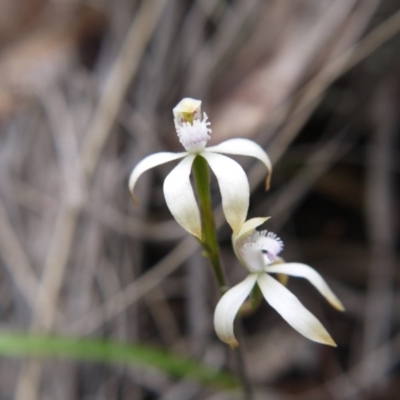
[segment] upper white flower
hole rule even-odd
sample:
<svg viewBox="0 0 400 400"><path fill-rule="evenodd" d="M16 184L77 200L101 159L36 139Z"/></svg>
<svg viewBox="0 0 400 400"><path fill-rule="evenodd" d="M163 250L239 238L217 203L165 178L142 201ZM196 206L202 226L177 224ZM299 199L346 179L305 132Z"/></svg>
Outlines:
<svg viewBox="0 0 400 400"><path fill-rule="evenodd" d="M150 155L142 160L132 171L129 182L129 187L134 199L134 188L138 179L145 171L159 165L178 159L183 158L181 162L169 173L165 180L163 189L167 205L177 222L186 230L201 240L202 238L200 213L190 181L190 175L193 162L197 155L205 158L216 177L220 188L224 213L228 223L234 232L238 232L243 224L247 215L249 203L249 184L243 168L235 161L219 153L250 156L257 158L264 163L269 172L266 184L268 188L272 169L270 160L264 150L256 143L247 139L230 139L218 145L206 148L211 132L210 123L206 114L201 119L201 101L185 97L173 110L175 126L179 139L186 151L179 153L162 152Z"/></svg>
<svg viewBox="0 0 400 400"><path fill-rule="evenodd" d="M336 346L334 341L318 319L306 309L298 299L283 285L269 274L280 274L306 278L321 293L334 308L344 312L344 307L318 272L305 264L297 263L278 263L282 260L277 256L283 248L283 243L275 234L265 231L258 231L254 229L269 218L256 218L246 221L238 233L234 233L232 239L235 252L241 263L251 272L243 281L226 292L222 297L217 305L214 316L214 325L218 337L233 348L239 346L234 334L234 319L241 306L257 284L267 302L295 329L310 340L332 346Z"/></svg>

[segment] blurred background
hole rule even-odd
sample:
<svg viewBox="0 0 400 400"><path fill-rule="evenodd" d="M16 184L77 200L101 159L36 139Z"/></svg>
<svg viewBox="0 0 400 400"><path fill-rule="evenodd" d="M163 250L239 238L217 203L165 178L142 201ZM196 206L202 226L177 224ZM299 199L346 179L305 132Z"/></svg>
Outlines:
<svg viewBox="0 0 400 400"><path fill-rule="evenodd" d="M219 297L213 275L195 240L174 222L164 202L162 183L174 162L146 172L137 184L138 208L133 205L127 186L130 171L144 156L157 151L182 151L173 127L172 108L184 97L200 98L213 126L212 144L233 137L247 137L258 142L268 153L274 164L271 191L264 192L265 168L247 157L236 157L248 172L252 190L249 217L272 215L265 226L284 239L284 260L308 263L325 277L346 306L346 313L335 312L306 281L291 279L288 287L321 320L338 344L336 349L312 343L293 330L266 303L243 321L241 347L249 379L256 399L400 399L400 303L398 259L399 193L397 185L399 170L400 52L400 3L395 0L204 0L190 1L168 0L1 0L0 9L0 335L14 333L103 339L156 347L222 371L237 373L236 361L227 346L217 339L212 326L213 311ZM240 391L225 391L183 378L177 378L161 368L26 356L22 351L18 357L3 355L0 360L0 399L35 400L62 400L241 399ZM230 284L237 284L246 274L232 254L229 230L221 217L219 192L212 181L223 258Z"/></svg>

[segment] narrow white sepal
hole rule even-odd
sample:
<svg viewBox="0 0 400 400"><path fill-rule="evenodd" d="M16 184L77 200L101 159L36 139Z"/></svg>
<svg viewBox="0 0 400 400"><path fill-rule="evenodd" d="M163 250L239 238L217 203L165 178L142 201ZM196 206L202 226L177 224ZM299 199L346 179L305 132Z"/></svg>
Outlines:
<svg viewBox="0 0 400 400"><path fill-rule="evenodd" d="M188 153L184 152L177 153L165 152L159 152L161 153L156 153L148 156L139 162L133 170L130 176L129 183L129 188L132 195L136 203L136 199L134 193L134 188L137 181L140 176L146 171L152 168L165 163L184 157Z"/></svg>
<svg viewBox="0 0 400 400"><path fill-rule="evenodd" d="M250 191L247 177L242 167L235 161L221 154L209 153L205 150L201 155L206 159L210 167L216 176L219 186L221 194L223 210L227 221L234 232L238 232L246 219L249 203Z"/></svg>
<svg viewBox="0 0 400 400"><path fill-rule="evenodd" d="M267 154L263 149L263 148L253 141L247 139L239 138L234 139L230 139L219 144L215 146L208 147L207 151L219 153L239 155L250 156L259 159L265 165L268 170L268 175L266 181L266 188L269 189L272 170L272 165L270 160Z"/></svg>
<svg viewBox="0 0 400 400"><path fill-rule="evenodd" d="M333 307L340 311L344 311L345 310L342 303L340 301L330 288L326 282L318 272L309 266L301 263L283 263L265 267L265 271L269 273L275 273L284 274L292 276L304 278L308 280L326 299Z"/></svg>
<svg viewBox="0 0 400 400"><path fill-rule="evenodd" d="M188 155L170 172L164 181L164 194L168 208L178 223L187 231L201 240L202 238L200 214L190 180L190 175L193 162L195 155Z"/></svg>
<svg viewBox="0 0 400 400"><path fill-rule="evenodd" d="M250 274L241 282L227 291L221 298L216 307L214 315L214 327L218 337L233 348L238 347L238 342L234 334L234 321L239 309L251 292L256 282L257 278L257 274Z"/></svg>
<svg viewBox="0 0 400 400"><path fill-rule="evenodd" d="M265 274L260 274L257 281L260 288L265 299L283 318L287 323L304 336L309 339L316 342L325 344L336 347L335 343L329 334L318 319L305 308L297 298L285 287L272 277Z"/></svg>

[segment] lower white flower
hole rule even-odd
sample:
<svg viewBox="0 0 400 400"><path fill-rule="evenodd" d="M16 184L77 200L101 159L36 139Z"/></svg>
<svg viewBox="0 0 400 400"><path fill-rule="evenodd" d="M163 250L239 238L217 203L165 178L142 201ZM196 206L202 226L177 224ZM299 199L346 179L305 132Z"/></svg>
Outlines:
<svg viewBox="0 0 400 400"><path fill-rule="evenodd" d="M299 263L273 263L280 260L278 255L283 248L283 242L273 233L265 231L256 231L255 228L265 222L268 218L255 218L245 222L238 234L233 234L232 240L235 252L241 263L251 272L243 281L226 292L222 297L217 305L214 316L214 325L218 337L233 348L239 346L234 334L234 320L241 306L252 291L255 285L258 285L265 299L286 321L290 325L300 333L311 340L333 346L337 346L334 341L318 319L306 309L298 299L283 285L268 274L281 274L305 278L319 291L334 308L344 312L343 305L329 287L319 273L307 265Z"/></svg>

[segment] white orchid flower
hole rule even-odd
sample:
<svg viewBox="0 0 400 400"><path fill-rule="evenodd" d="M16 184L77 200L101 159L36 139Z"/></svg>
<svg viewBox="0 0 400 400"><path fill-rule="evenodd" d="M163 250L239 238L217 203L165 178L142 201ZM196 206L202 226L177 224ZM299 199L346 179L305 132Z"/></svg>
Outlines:
<svg viewBox="0 0 400 400"><path fill-rule="evenodd" d="M138 179L145 171L162 164L178 159L183 159L169 174L165 179L163 189L167 205L177 222L186 230L201 240L202 238L200 214L190 180L190 175L194 159L198 156L204 157L217 179L220 188L224 213L228 223L234 232L238 232L245 220L247 214L249 202L249 184L243 168L235 161L221 154L243 155L255 157L265 164L269 172L266 185L269 186L270 174L272 169L270 160L264 150L257 144L251 140L238 138L228 140L218 145L206 148L211 132L210 123L206 114L201 118L201 101L185 97L173 110L175 126L180 141L186 151L178 153L162 152L150 155L142 160L132 171L129 182L129 187L135 202L134 188Z"/></svg>
<svg viewBox="0 0 400 400"><path fill-rule="evenodd" d="M258 231L254 229L269 218L257 218L246 221L238 233L233 235L232 239L235 252L241 263L251 272L243 281L226 292L222 297L216 307L214 318L214 325L218 337L233 348L239 346L234 334L234 319L240 308L257 283L265 299L286 321L290 325L309 340L333 346L337 346L334 341L318 319L306 309L298 299L283 285L269 274L281 274L305 278L319 291L334 308L344 312L344 307L318 272L307 265L299 263L276 263L282 260L277 257L283 248L283 242L274 233L265 231Z"/></svg>

